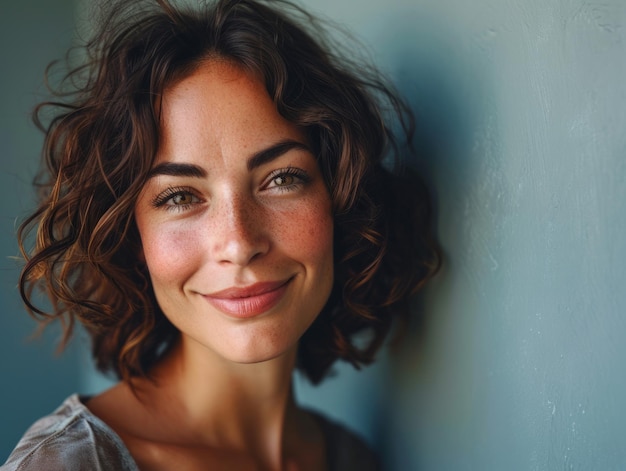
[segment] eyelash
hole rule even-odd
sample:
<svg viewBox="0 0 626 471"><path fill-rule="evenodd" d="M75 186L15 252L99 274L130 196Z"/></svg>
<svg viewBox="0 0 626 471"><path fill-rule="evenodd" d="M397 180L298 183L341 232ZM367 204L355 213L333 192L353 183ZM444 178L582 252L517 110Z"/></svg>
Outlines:
<svg viewBox="0 0 626 471"><path fill-rule="evenodd" d="M268 180L268 184L263 186L266 187L279 177L295 177L299 181L289 184L274 187L281 192L288 191L294 191L299 184L305 184L310 182L311 178L306 171L295 167L288 167L283 169L278 169L274 171L269 175Z"/></svg>
<svg viewBox="0 0 626 471"><path fill-rule="evenodd" d="M183 204L169 204L176 196L186 196L196 200L201 201L201 197L197 196L193 189L186 187L169 187L155 197L152 202L152 206L156 208L162 208L168 211L184 211L190 208L192 205L197 203L197 201ZM277 185L271 189L275 189L280 192L286 192L295 190L299 185L309 183L311 178L306 171L295 167L289 167L282 169L277 169L270 174L267 180L269 182L262 188L266 188L279 177L295 177L298 181L284 185Z"/></svg>
<svg viewBox="0 0 626 471"><path fill-rule="evenodd" d="M175 196L186 196L200 200L200 199L191 188L184 187L169 187L154 198L152 205L156 208L163 208L169 211L179 211L188 209L194 203L180 204L168 204Z"/></svg>

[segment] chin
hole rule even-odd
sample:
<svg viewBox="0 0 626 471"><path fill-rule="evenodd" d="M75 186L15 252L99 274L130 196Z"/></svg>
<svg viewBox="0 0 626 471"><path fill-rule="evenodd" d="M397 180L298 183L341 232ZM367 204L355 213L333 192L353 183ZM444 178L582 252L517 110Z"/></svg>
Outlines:
<svg viewBox="0 0 626 471"><path fill-rule="evenodd" d="M285 346L250 346L247 348L240 349L238 354L234 355L229 355L231 361L235 363L244 364L258 364L268 362L279 359L295 359L295 355L297 351L297 344L293 345Z"/></svg>
<svg viewBox="0 0 626 471"><path fill-rule="evenodd" d="M256 335L241 337L232 339L228 346L223 345L222 356L225 359L234 363L243 364L256 364L273 361L279 359L284 359L290 361L295 361L298 345L299 336L286 336L278 334L266 333L257 333ZM219 354L219 349L215 351Z"/></svg>

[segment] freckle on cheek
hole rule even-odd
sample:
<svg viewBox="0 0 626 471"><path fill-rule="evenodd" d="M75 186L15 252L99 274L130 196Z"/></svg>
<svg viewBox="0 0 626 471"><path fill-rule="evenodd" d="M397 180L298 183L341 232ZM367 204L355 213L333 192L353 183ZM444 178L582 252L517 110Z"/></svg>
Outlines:
<svg viewBox="0 0 626 471"><path fill-rule="evenodd" d="M317 214L312 214L307 217L302 217L297 223L296 227L304 228L300 233L294 237L294 241L304 253L316 254L332 246L332 222L325 220L328 216ZM329 230L331 234L329 237Z"/></svg>
<svg viewBox="0 0 626 471"><path fill-rule="evenodd" d="M194 257L190 252L190 246L188 241L180 234L173 232L168 234L152 235L150 244L144 247L144 252L149 269L154 274L158 273L160 277L168 278L169 276L176 277L179 271L188 265L188 261Z"/></svg>

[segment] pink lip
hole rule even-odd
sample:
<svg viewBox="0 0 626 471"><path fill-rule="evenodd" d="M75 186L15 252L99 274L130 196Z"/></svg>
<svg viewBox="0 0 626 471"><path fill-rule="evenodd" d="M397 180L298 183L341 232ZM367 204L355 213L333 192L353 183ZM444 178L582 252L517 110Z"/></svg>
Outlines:
<svg viewBox="0 0 626 471"><path fill-rule="evenodd" d="M253 317L267 311L276 305L282 298L287 289L288 285L292 278L285 280L270 282L261 282L245 287L234 287L203 296L214 307L224 313L233 317L240 318L248 318Z"/></svg>

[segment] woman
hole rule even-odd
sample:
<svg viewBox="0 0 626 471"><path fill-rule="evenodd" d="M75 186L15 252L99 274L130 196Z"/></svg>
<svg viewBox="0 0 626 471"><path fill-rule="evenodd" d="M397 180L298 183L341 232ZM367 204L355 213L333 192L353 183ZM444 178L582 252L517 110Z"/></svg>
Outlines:
<svg viewBox="0 0 626 471"><path fill-rule="evenodd" d="M46 133L40 207L19 229L22 247L31 231L36 231L36 245L28 250L19 288L30 311L44 322L63 319L67 342L76 321L89 331L97 367L120 377L118 385L92 398L72 396L55 412L32 425L2 469L189 469L372 469L376 462L368 448L349 431L296 405L291 388L292 370L299 367L313 383L319 383L338 358L357 366L371 362L395 319L408 313L408 298L435 272L439 260L428 232L426 198L414 181L390 173L381 163L395 146L382 117L383 103L390 105L408 130L411 115L372 71L351 69L346 60L330 54L303 26L315 21L292 4L251 0L223 0L191 11L162 0L155 2L122 2L112 7L87 49L87 62L66 77L77 88L38 108L53 106L57 113L47 127L36 120ZM35 305L31 292L41 286L52 301L52 313ZM368 336L354 344L354 335L366 331Z"/></svg>

